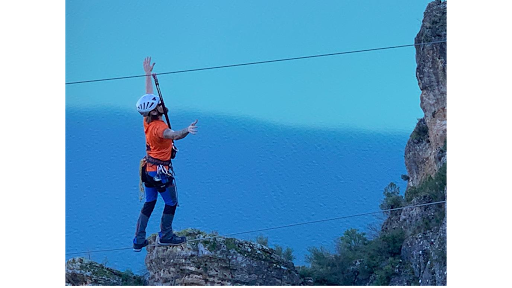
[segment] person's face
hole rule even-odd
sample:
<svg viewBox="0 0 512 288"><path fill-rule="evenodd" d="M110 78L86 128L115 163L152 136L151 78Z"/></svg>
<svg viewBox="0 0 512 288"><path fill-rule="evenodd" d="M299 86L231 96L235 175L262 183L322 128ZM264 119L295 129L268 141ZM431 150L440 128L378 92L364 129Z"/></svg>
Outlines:
<svg viewBox="0 0 512 288"><path fill-rule="evenodd" d="M158 105L156 110L161 114L165 113L164 112L163 106L160 104Z"/></svg>
<svg viewBox="0 0 512 288"><path fill-rule="evenodd" d="M156 115L154 116L161 114L165 113L164 112L163 106L160 104L156 107L158 108L156 108L150 112L150 115Z"/></svg>

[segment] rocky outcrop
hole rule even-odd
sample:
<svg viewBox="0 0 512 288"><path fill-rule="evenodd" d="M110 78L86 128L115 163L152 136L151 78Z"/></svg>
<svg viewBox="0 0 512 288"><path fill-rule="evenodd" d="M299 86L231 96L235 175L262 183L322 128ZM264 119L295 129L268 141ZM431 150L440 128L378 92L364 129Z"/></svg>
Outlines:
<svg viewBox="0 0 512 288"><path fill-rule="evenodd" d="M233 238L226 238L209 234L193 229L188 229L178 233L190 240L185 245L161 247L155 246L156 234L148 238L150 243L147 248L147 255L145 261L149 274L148 285L199 285L203 286L216 285L263 285L267 286L274 285L300 285L301 281L293 263L282 258L272 249L254 242L244 241ZM205 239L193 242L196 239Z"/></svg>
<svg viewBox="0 0 512 288"><path fill-rule="evenodd" d="M418 122L407 143L405 151L405 164L408 174L406 178L408 183L405 195L405 204L413 205L437 201L446 200L446 155L447 147L446 70L447 66L446 51L446 42L416 46L417 77L419 86L421 90L420 103L424 116ZM447 285L446 256L446 205L436 205L408 208L391 213L382 226L382 231L403 230L406 236L401 248L401 262L396 268L396 272L391 279L390 285ZM415 39L415 44L446 40L446 2L433 1L426 8L421 28Z"/></svg>
<svg viewBox="0 0 512 288"><path fill-rule="evenodd" d="M428 177L434 175L446 161L447 110L446 109L447 80L446 75L447 64L446 43L436 43L416 46L416 60L417 64L416 75L421 92L420 99L420 106L424 113L424 117L420 119L406 146L405 155L405 163L409 178L408 186L416 186ZM415 44L425 43L446 40L447 34L446 15L447 11L446 2L434 1L427 6L421 28L415 39Z"/></svg>
<svg viewBox="0 0 512 288"><path fill-rule="evenodd" d="M412 236L407 238L402 246L401 258L409 263L414 273L414 278L418 279L417 283L423 286L432 286L436 285L441 286L445 286L447 277L446 264L446 219L445 217L443 223L437 227Z"/></svg>
<svg viewBox="0 0 512 288"><path fill-rule="evenodd" d="M83 258L79 257L70 259L66 262L66 270L65 277L67 286L141 286L145 282L143 277L135 275L129 271L123 272L110 268L96 262Z"/></svg>
<svg viewBox="0 0 512 288"><path fill-rule="evenodd" d="M135 275L129 271L121 272L85 258L72 258L66 262L66 285L71 286L91 285L96 286L170 286L181 286L196 285L200 286L221 285L279 286L300 285L310 285L312 281L302 280L293 263L285 259L274 250L258 243L231 238L222 237L215 234L210 234L194 229L187 229L176 233L186 237L189 241L185 244L174 246L156 246L156 234L151 235L148 239L149 244L146 248L147 252L145 262L148 273L144 277Z"/></svg>
<svg viewBox="0 0 512 288"><path fill-rule="evenodd" d="M446 245L446 218L445 209L443 205L440 206L430 206L407 208L387 220L383 229L385 231L390 231L394 229L401 229L407 234L401 248L401 262L397 269L397 273L391 279L390 285L406 286L413 285L420 285L431 286L438 285L445 286L447 281L446 258L447 254ZM428 196L424 196L414 199L411 205L431 202Z"/></svg>

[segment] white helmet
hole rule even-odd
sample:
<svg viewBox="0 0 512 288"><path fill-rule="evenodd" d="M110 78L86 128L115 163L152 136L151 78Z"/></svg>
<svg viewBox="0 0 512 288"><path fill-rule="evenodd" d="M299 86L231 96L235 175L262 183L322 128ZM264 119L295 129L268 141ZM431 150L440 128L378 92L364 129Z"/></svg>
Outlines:
<svg viewBox="0 0 512 288"><path fill-rule="evenodd" d="M150 112L156 108L159 103L160 105L160 99L159 97L154 95L155 94L145 94L138 100L136 105L137 109L138 112L143 116L147 116Z"/></svg>

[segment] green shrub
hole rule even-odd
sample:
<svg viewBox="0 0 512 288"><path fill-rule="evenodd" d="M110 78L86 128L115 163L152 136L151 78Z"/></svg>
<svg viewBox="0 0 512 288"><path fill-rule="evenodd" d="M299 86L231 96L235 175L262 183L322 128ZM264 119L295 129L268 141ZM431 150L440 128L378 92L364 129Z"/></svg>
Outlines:
<svg viewBox="0 0 512 288"><path fill-rule="evenodd" d="M383 210L393 209L403 207L404 203L403 195L402 197L400 194L400 190L398 186L394 183L392 182L386 187L385 188L383 193L384 197L384 198L379 207Z"/></svg>
<svg viewBox="0 0 512 288"><path fill-rule="evenodd" d="M423 117L420 120L419 118L416 126L410 137L413 141L417 143L422 142L428 139L428 134L429 132L428 127Z"/></svg>
<svg viewBox="0 0 512 288"><path fill-rule="evenodd" d="M268 237L264 237L263 235L260 235L256 237L256 242L264 246L268 247Z"/></svg>
<svg viewBox="0 0 512 288"><path fill-rule="evenodd" d="M288 261L293 261L295 258L295 256L293 256L293 249L289 247L287 247L284 251L283 248L281 246L277 245L275 245L274 251L276 252L274 253L280 256L284 259Z"/></svg>
<svg viewBox="0 0 512 288"><path fill-rule="evenodd" d="M138 276L133 273L130 269L128 269L121 273L121 285L124 286L142 286L144 285L144 281L142 276Z"/></svg>
<svg viewBox="0 0 512 288"><path fill-rule="evenodd" d="M376 276L375 280L372 284L376 286L389 286L390 281L392 276L396 274L395 269L398 266L399 262L399 258L390 257L385 265L379 269L374 272Z"/></svg>
<svg viewBox="0 0 512 288"><path fill-rule="evenodd" d="M285 260L289 261L293 261L295 258L295 256L293 256L293 249L289 247L287 247L284 251L282 255Z"/></svg>
<svg viewBox="0 0 512 288"><path fill-rule="evenodd" d="M405 197L406 202L410 203L414 198L421 196L427 195L431 197L433 202L438 201L445 200L444 190L446 186L447 180L446 174L447 170L447 165L445 162L434 176L434 177L430 176L419 184L418 186L409 188L410 189L406 190Z"/></svg>
<svg viewBox="0 0 512 288"><path fill-rule="evenodd" d="M323 247L318 248L312 247L308 249L310 255L306 255L306 260L311 264L309 270L309 274L313 279L315 285L340 285L341 281L340 266L338 262L338 257L336 257Z"/></svg>
<svg viewBox="0 0 512 288"><path fill-rule="evenodd" d="M312 277L315 285L366 285L372 275L375 275L377 285L388 285L400 258L401 247L405 238L405 232L401 229L392 230L386 233L383 233L373 240L369 240L364 233L360 233L355 229L350 229L345 231L343 235L336 241L336 253L331 253L322 247L318 248L312 247L308 249L310 254L306 256L307 261L311 264L309 268L302 268L302 272L300 272L303 277Z"/></svg>

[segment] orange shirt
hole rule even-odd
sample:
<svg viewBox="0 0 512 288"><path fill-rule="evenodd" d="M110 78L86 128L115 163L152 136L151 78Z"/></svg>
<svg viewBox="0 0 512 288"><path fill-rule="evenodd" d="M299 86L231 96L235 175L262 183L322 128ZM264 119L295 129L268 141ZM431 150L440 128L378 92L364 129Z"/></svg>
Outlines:
<svg viewBox="0 0 512 288"><path fill-rule="evenodd" d="M151 121L148 125L144 117L144 129L146 141L146 153L150 156L159 160L166 161L170 159L173 145L173 140L169 139L163 138L163 132L168 129L168 125L164 121L160 120ZM148 163L145 171L157 171L157 166L152 164Z"/></svg>

